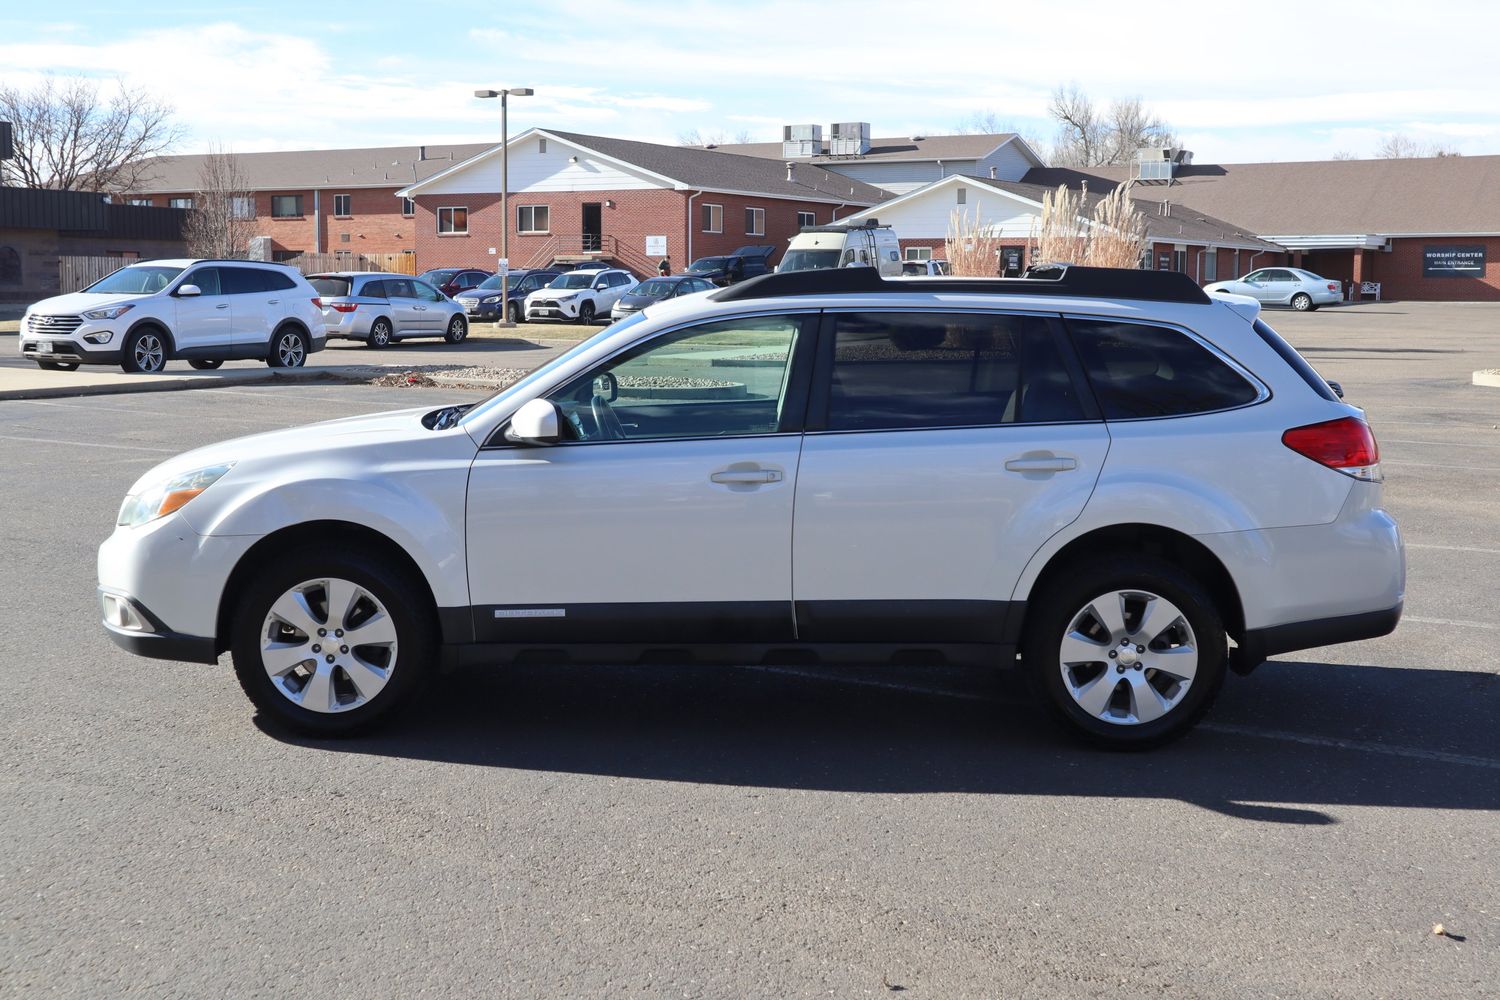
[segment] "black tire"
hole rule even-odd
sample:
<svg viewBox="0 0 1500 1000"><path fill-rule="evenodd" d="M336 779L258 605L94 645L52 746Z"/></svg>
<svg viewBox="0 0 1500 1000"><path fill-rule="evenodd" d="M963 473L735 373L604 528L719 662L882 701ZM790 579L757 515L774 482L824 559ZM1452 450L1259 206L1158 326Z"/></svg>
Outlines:
<svg viewBox="0 0 1500 1000"><path fill-rule="evenodd" d="M215 370L221 367L223 363L223 359L192 359L188 362L193 369L205 371Z"/></svg>
<svg viewBox="0 0 1500 1000"><path fill-rule="evenodd" d="M508 318L512 324L520 324L525 322L525 317L524 312L519 302L510 302L507 307Z"/></svg>
<svg viewBox="0 0 1500 1000"><path fill-rule="evenodd" d="M1227 668L1228 646L1222 618L1210 597L1196 580L1169 562L1146 555L1109 554L1057 575L1031 603L1023 644L1023 665L1033 686L1072 734L1107 749L1145 749L1161 745L1187 733L1210 708L1222 685ZM1086 683L1094 667L1063 666L1061 648L1064 637L1100 596L1129 591L1158 596L1176 606L1192 635L1169 630L1161 635L1191 640L1198 653L1196 673L1165 714L1147 722L1113 722L1087 712L1069 692L1064 671ZM1106 711L1110 711L1140 683L1173 687L1172 678L1145 668L1139 675L1125 676L1140 667L1125 667L1127 650L1116 659L1100 659L1104 671L1091 675L1102 680L1115 677ZM1118 685L1129 682L1123 692Z"/></svg>
<svg viewBox="0 0 1500 1000"><path fill-rule="evenodd" d="M596 310L593 302L585 302L580 306L578 318L579 325L592 325L595 321Z"/></svg>
<svg viewBox="0 0 1500 1000"><path fill-rule="evenodd" d="M277 330L273 335L267 362L269 366L276 368L298 368L304 365L309 351L308 338L300 329L288 325Z"/></svg>
<svg viewBox="0 0 1500 1000"><path fill-rule="evenodd" d="M171 354L166 335L160 329L147 326L132 332L124 340L121 367L126 373L154 374L163 370Z"/></svg>
<svg viewBox="0 0 1500 1000"><path fill-rule="evenodd" d="M367 346L373 349L382 349L390 343L392 336L392 328L390 322L382 317L376 319L372 324L370 332L367 338Z"/></svg>
<svg viewBox="0 0 1500 1000"><path fill-rule="evenodd" d="M449 344L458 344L464 341L468 332L467 321L461 316L455 315L451 319L444 337L445 342Z"/></svg>
<svg viewBox="0 0 1500 1000"><path fill-rule="evenodd" d="M40 369L55 371L61 371L68 372L77 370L79 367L79 363L73 362L47 361L39 360L36 362Z"/></svg>
<svg viewBox="0 0 1500 1000"><path fill-rule="evenodd" d="M285 728L312 736L335 737L365 730L414 701L432 673L436 661L437 631L425 590L388 560L335 545L278 557L259 571L240 595L231 629L230 648L239 684L261 715ZM299 706L274 683L261 658L261 629L266 626L272 605L286 593L303 582L329 577L341 578L369 591L388 611L396 633L395 661L384 687L365 703L339 712L320 712Z"/></svg>
<svg viewBox="0 0 1500 1000"><path fill-rule="evenodd" d="M1311 297L1305 293L1299 293L1293 296L1290 303L1292 308L1297 311L1311 311L1314 307Z"/></svg>

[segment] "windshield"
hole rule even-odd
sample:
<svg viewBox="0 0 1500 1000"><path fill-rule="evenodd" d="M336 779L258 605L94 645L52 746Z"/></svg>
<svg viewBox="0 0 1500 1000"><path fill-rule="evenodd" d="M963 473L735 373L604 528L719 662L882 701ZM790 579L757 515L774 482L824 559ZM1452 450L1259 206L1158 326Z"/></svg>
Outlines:
<svg viewBox="0 0 1500 1000"><path fill-rule="evenodd" d="M426 281L435 285L440 285L445 283L460 271L460 269L435 269L424 273L419 276L420 280Z"/></svg>
<svg viewBox="0 0 1500 1000"><path fill-rule="evenodd" d="M149 294L160 291L183 272L184 268L175 266L128 266L116 271L82 291L93 293L133 294Z"/></svg>
<svg viewBox="0 0 1500 1000"><path fill-rule="evenodd" d="M547 287L565 289L590 288L598 272L588 271L586 272L571 272L560 275Z"/></svg>
<svg viewBox="0 0 1500 1000"><path fill-rule="evenodd" d="M601 340L641 322L645 322L645 312L634 312L625 318L608 326L597 334L581 342L551 361L534 370L518 381L500 390L476 404L464 416L463 423L484 414L515 396L526 391L535 384L549 378L552 372L576 356L590 349Z"/></svg>
<svg viewBox="0 0 1500 1000"><path fill-rule="evenodd" d="M819 250L789 250L783 260L778 270L782 272L833 268L837 267L840 251L836 249L821 249Z"/></svg>
<svg viewBox="0 0 1500 1000"><path fill-rule="evenodd" d="M725 269L729 258L721 257L709 257L694 261L688 268L689 273L705 273Z"/></svg>
<svg viewBox="0 0 1500 1000"><path fill-rule="evenodd" d="M501 288L502 276L496 273L482 282L475 288L488 290L493 289L497 290ZM508 289L514 291L527 275L511 272L508 278Z"/></svg>
<svg viewBox="0 0 1500 1000"><path fill-rule="evenodd" d="M679 283L675 281L660 279L652 279L642 283L629 293L634 296L647 296L655 298L668 298Z"/></svg>
<svg viewBox="0 0 1500 1000"><path fill-rule="evenodd" d="M315 277L308 280L320 296L339 297L349 295L352 280L345 277Z"/></svg>

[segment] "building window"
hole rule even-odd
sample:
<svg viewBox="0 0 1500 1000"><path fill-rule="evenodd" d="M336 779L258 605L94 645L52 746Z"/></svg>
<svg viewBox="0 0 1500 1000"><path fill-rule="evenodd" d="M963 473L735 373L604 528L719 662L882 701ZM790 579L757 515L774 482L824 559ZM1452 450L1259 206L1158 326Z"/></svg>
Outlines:
<svg viewBox="0 0 1500 1000"><path fill-rule="evenodd" d="M915 246L904 248L905 259L911 261L926 261L932 259L932 249L929 247L920 247Z"/></svg>
<svg viewBox="0 0 1500 1000"><path fill-rule="evenodd" d="M303 216L302 202L304 198L300 195L272 195L272 218L294 218Z"/></svg>
<svg viewBox="0 0 1500 1000"><path fill-rule="evenodd" d="M760 208L745 208L745 235L765 235L765 210Z"/></svg>
<svg viewBox="0 0 1500 1000"><path fill-rule="evenodd" d="M797 214L797 224L799 228L816 225L816 217L814 212L807 212L799 211Z"/></svg>
<svg viewBox="0 0 1500 1000"><path fill-rule="evenodd" d="M1200 277L1202 281L1209 282L1217 280L1217 249L1209 248L1202 253L1202 264Z"/></svg>
<svg viewBox="0 0 1500 1000"><path fill-rule="evenodd" d="M291 250L273 250L272 255L273 262L284 262L289 261L301 256L301 251Z"/></svg>
<svg viewBox="0 0 1500 1000"><path fill-rule="evenodd" d="M701 209L701 231L711 233L721 233L723 229L723 205L711 204L702 204Z"/></svg>
<svg viewBox="0 0 1500 1000"><path fill-rule="evenodd" d="M467 217L467 207L439 207L437 211L437 230L439 234L468 234Z"/></svg>
<svg viewBox="0 0 1500 1000"><path fill-rule="evenodd" d="M1183 273L1187 272L1187 250L1174 250L1172 260L1172 270Z"/></svg>
<svg viewBox="0 0 1500 1000"><path fill-rule="evenodd" d="M412 217L415 213L415 204L413 199L404 197L400 200L402 201L401 214L405 217Z"/></svg>
<svg viewBox="0 0 1500 1000"><path fill-rule="evenodd" d="M967 192L966 188L961 187L957 189L956 202L959 205L965 205Z"/></svg>
<svg viewBox="0 0 1500 1000"><path fill-rule="evenodd" d="M519 206L517 210L517 233L534 234L545 234L550 232L550 216L549 207L544 205Z"/></svg>
<svg viewBox="0 0 1500 1000"><path fill-rule="evenodd" d="M256 217L254 197L242 196L233 196L231 204L231 212L234 219L252 219Z"/></svg>
<svg viewBox="0 0 1500 1000"><path fill-rule="evenodd" d="M189 197L179 197L168 199L168 207L182 209L189 209L193 208L193 198ZM144 203L149 205L150 202L148 198ZM138 204L141 202L133 201L130 204Z"/></svg>
<svg viewBox="0 0 1500 1000"><path fill-rule="evenodd" d="M538 149L539 153L545 154L547 151L547 141L545 137L539 137L539 144Z"/></svg>
<svg viewBox="0 0 1500 1000"><path fill-rule="evenodd" d="M134 206L150 207L153 201L149 198L129 198L127 204Z"/></svg>
<svg viewBox="0 0 1500 1000"><path fill-rule="evenodd" d="M334 196L334 215L338 217L348 217L352 215L351 206L351 196L347 194L338 194Z"/></svg>

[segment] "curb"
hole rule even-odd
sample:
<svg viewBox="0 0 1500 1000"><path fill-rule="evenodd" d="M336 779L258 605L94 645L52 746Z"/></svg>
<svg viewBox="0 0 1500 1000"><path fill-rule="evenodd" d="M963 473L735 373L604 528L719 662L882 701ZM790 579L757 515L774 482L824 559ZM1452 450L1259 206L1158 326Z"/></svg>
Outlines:
<svg viewBox="0 0 1500 1000"><path fill-rule="evenodd" d="M314 368L282 369L246 377L227 377L220 375L186 376L158 381L135 383L125 379L97 384L42 386L19 389L0 389L0 401L75 397L220 388L242 385L324 381L331 382L361 381L388 373L389 369L377 366L323 366Z"/></svg>
<svg viewBox="0 0 1500 1000"><path fill-rule="evenodd" d="M1472 382L1474 385L1500 388L1500 369L1489 369L1472 372Z"/></svg>

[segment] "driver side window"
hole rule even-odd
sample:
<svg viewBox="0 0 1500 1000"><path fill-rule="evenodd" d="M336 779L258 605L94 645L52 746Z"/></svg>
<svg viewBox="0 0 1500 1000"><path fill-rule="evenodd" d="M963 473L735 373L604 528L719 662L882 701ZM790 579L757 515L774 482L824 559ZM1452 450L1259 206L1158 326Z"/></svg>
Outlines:
<svg viewBox="0 0 1500 1000"><path fill-rule="evenodd" d="M425 283L420 281L413 281L411 284L415 291L415 297L423 301L440 301L444 298L438 291Z"/></svg>
<svg viewBox="0 0 1500 1000"><path fill-rule="evenodd" d="M565 439L584 442L758 435L778 432L787 398L788 377L797 343L813 329L814 319L801 315L728 320L697 326L658 338L579 376L547 397L562 410Z"/></svg>

